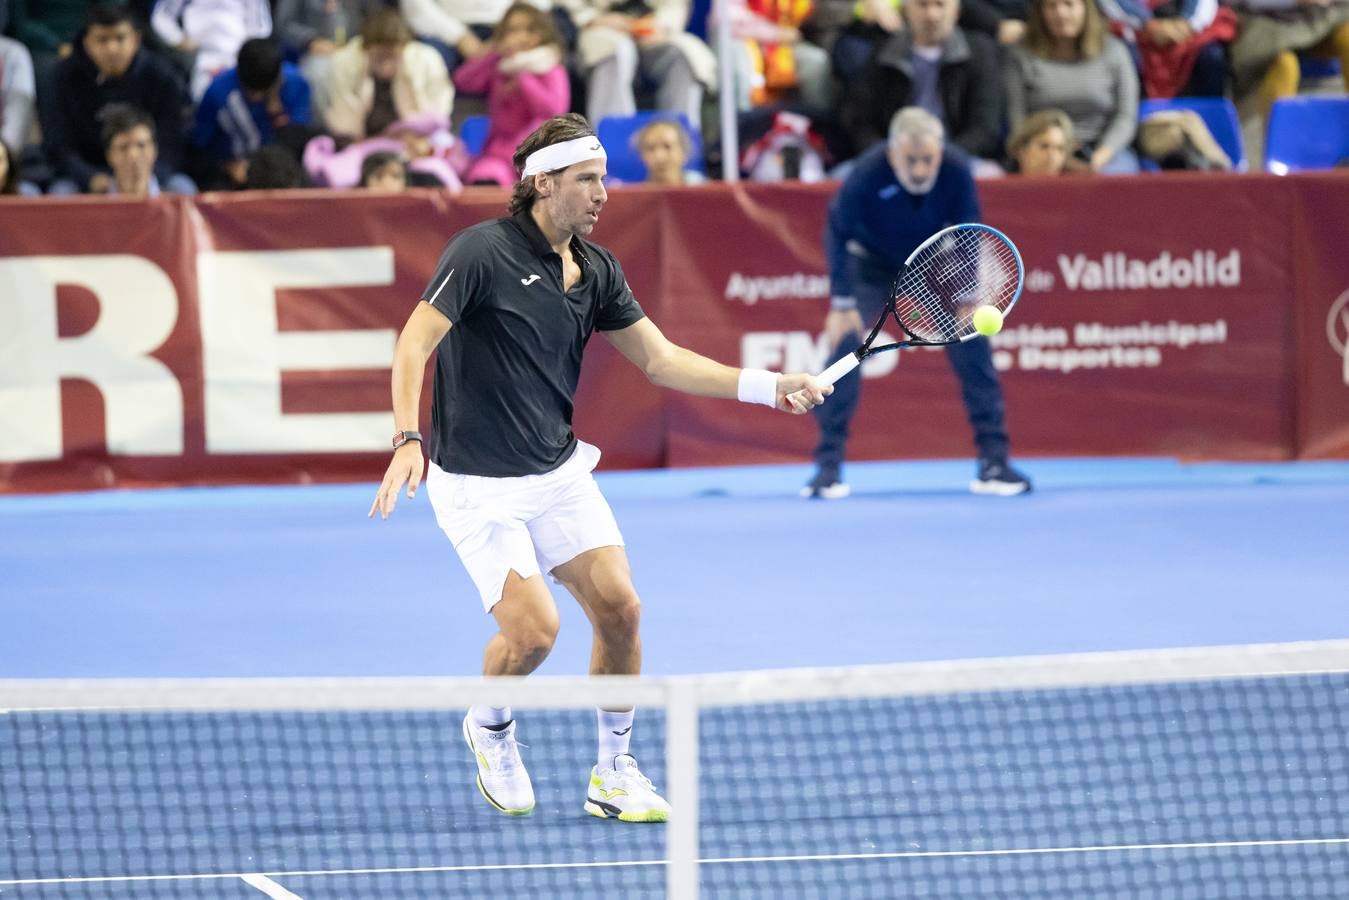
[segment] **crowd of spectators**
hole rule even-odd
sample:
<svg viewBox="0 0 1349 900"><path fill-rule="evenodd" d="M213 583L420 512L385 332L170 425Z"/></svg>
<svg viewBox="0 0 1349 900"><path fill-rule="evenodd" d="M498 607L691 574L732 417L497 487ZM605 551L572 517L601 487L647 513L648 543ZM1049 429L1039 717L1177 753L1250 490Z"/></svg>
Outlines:
<svg viewBox="0 0 1349 900"><path fill-rule="evenodd" d="M548 117L576 110L597 121L651 109L669 114L633 138L652 181L683 184L703 179L689 168L690 136L677 120L714 125L716 103L732 103L752 132L742 145L754 149L754 121L775 140L797 128L814 165L756 166L785 176L839 166L881 140L894 112L915 105L935 114L981 173L1135 172L1143 157L1191 168L1224 168L1229 162L1195 116L1171 115L1140 131L1139 98L1218 96L1243 101L1258 113L1299 90L1304 58L1335 59L1349 85L1349 0L760 0L717 2L703 25L730 28L734 96L718 98L716 46L689 30L690 0L8 0L0 4L0 193L133 195L309 185L395 190L407 185L511 184L511 154L521 138ZM471 156L455 133L466 109L489 117L485 144Z"/></svg>

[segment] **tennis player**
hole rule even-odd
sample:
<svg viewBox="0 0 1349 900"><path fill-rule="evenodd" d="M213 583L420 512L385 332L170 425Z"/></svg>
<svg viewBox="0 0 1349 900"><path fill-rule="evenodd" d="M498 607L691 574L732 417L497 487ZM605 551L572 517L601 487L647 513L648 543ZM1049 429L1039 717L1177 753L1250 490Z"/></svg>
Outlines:
<svg viewBox="0 0 1349 900"><path fill-rule="evenodd" d="M831 305L824 328L831 349L830 365L860 345L865 323L874 322L884 309L895 276L918 245L945 226L980 221L980 209L968 161L958 150L946 148L941 120L920 107L907 107L892 117L887 143L863 152L830 204L825 237L831 284ZM1009 496L1031 490L1030 480L1009 464L1003 394L987 337L944 346L949 363L957 377L979 455L976 478L969 485L974 493ZM818 470L801 494L826 500L846 497L850 490L841 475L850 424L860 398L861 373L851 373L838 380L835 400L815 412L821 433L814 455Z"/></svg>
<svg viewBox="0 0 1349 900"><path fill-rule="evenodd" d="M521 143L512 159L519 175L510 204L511 216L471 226L451 239L430 282L399 337L393 362L394 454L369 513L389 517L405 484L411 499L424 472L418 414L425 362L436 349L427 488L440 526L454 546L499 630L486 644L484 675L527 675L547 657L559 629L558 612L542 573L548 573L574 596L593 625L592 675L634 675L640 672L639 604L619 528L592 475L601 452L572 433L573 402L586 340L597 329L655 384L694 394L738 399L801 415L830 394L809 375L731 368L672 344L642 311L612 253L587 239L606 202L606 152L583 116L572 114L549 119ZM666 821L670 809L628 751L635 711L599 709L597 763L590 775L584 809L596 816L639 822ZM516 725L509 708L473 707L463 722L464 739L476 757L479 789L492 807L511 815L529 814L536 800L516 742Z"/></svg>

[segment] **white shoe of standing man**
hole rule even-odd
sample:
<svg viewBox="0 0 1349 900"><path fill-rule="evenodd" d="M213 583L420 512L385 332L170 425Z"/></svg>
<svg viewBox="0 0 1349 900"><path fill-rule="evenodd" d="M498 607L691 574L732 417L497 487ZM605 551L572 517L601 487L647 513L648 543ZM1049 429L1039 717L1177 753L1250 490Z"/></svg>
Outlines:
<svg viewBox="0 0 1349 900"><path fill-rule="evenodd" d="M529 776L522 761L515 736L516 724L514 719L498 730L474 724L471 713L464 718L463 729L464 739L475 757L478 771L477 785L484 798L496 809L509 815L520 816L529 814L535 806L535 798Z"/></svg>
<svg viewBox="0 0 1349 900"><path fill-rule="evenodd" d="M614 818L628 822L666 822L671 810L668 802L657 793L651 781L642 774L634 757L629 754L620 754L614 758L612 768L595 767L590 775L585 811L597 817Z"/></svg>

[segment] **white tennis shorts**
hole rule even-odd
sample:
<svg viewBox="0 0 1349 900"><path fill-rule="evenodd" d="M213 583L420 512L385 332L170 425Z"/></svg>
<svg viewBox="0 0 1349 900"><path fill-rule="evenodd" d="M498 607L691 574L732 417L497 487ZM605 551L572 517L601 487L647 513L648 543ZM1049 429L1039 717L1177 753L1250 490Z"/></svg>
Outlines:
<svg viewBox="0 0 1349 900"><path fill-rule="evenodd" d="M624 542L615 519L592 474L600 458L600 451L594 446L580 441L570 458L558 468L545 474L513 477L491 477L447 473L431 462L425 485L439 525L450 540L478 590L487 613L500 601L508 573L513 570L523 579L549 572L584 552L603 546L623 546Z"/></svg>

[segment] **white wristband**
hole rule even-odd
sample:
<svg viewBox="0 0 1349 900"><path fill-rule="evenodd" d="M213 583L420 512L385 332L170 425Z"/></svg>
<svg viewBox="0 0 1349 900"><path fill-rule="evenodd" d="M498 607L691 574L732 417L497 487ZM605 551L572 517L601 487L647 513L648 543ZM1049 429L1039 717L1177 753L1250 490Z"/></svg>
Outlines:
<svg viewBox="0 0 1349 900"><path fill-rule="evenodd" d="M776 408L777 402L777 386L778 374L767 370L746 368L741 370L738 385L738 398L741 402L761 404Z"/></svg>

